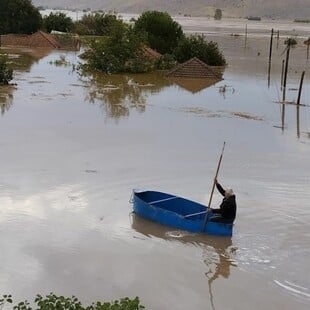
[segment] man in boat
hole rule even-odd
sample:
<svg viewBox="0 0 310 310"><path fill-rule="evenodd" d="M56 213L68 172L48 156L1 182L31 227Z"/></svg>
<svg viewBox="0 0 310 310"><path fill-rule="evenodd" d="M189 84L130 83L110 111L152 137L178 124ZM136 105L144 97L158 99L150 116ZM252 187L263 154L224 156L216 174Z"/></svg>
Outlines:
<svg viewBox="0 0 310 310"><path fill-rule="evenodd" d="M228 189L224 190L222 186L220 185L216 179L215 178L215 183L218 190L224 197L219 209L211 209L210 207L210 211L214 214L210 219L211 222L232 223L234 222L236 215L236 199L235 194L234 194L232 189Z"/></svg>

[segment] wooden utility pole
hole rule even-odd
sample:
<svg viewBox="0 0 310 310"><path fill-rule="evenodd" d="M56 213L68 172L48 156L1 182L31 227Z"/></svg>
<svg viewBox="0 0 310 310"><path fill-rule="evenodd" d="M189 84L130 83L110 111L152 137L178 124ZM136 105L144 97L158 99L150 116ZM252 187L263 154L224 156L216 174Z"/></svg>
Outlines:
<svg viewBox="0 0 310 310"><path fill-rule="evenodd" d="M297 102L296 115L297 133L297 137L300 138L300 102L302 90L303 84L304 79L305 71L303 71L301 77L299 89L298 94Z"/></svg>
<svg viewBox="0 0 310 310"><path fill-rule="evenodd" d="M307 62L309 58L309 52L310 40L310 36L305 42L304 40L304 44L307 45Z"/></svg>
<svg viewBox="0 0 310 310"><path fill-rule="evenodd" d="M281 91L283 87L283 83L284 81L283 82L284 74L284 69L285 61L283 58L282 63L281 78Z"/></svg>
<svg viewBox="0 0 310 310"><path fill-rule="evenodd" d="M271 34L270 43L269 58L268 74L268 88L270 85L270 81L271 65L272 54L273 40L273 35L274 31L272 27Z"/></svg>
<svg viewBox="0 0 310 310"><path fill-rule="evenodd" d="M287 49L286 57L285 68L284 74L283 89L283 94L282 101L285 102L286 96L286 89L287 79L288 67L290 51L290 47L288 44Z"/></svg>
<svg viewBox="0 0 310 310"><path fill-rule="evenodd" d="M297 106L301 105L300 104L301 95L303 84L304 79L305 71L303 71L301 77L299 89L298 94L297 102Z"/></svg>
<svg viewBox="0 0 310 310"><path fill-rule="evenodd" d="M244 46L246 49L247 45L247 33L248 35L247 28L247 23L245 26L245 46Z"/></svg>
<svg viewBox="0 0 310 310"><path fill-rule="evenodd" d="M282 132L284 132L285 124L285 104L286 103L282 102L282 106L281 113L282 111L281 116L281 124Z"/></svg>

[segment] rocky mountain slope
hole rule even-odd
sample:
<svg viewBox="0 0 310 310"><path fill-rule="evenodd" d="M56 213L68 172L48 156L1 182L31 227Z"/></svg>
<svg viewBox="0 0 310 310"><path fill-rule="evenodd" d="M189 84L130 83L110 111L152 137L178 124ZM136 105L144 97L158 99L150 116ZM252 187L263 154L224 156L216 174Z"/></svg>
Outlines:
<svg viewBox="0 0 310 310"><path fill-rule="evenodd" d="M94 10L101 10L108 11L113 10L124 13L140 13L146 10L155 10L166 11L172 15L181 14L181 15L188 14L194 16L213 16L215 7L223 10L223 17L232 17L259 16L263 18L288 19L310 19L310 0L156 0L158 1L150 0L80 0L32 0L33 4L51 8L89 9Z"/></svg>

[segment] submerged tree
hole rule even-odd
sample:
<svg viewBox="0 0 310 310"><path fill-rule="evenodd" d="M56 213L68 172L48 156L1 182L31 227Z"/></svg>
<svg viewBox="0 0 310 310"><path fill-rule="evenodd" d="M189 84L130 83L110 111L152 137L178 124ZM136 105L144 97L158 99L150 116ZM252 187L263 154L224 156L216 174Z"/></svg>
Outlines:
<svg viewBox="0 0 310 310"><path fill-rule="evenodd" d="M211 66L222 66L226 64L226 61L223 55L219 49L217 43L212 41L207 41L203 35L192 35L189 37L187 37L180 41L174 52L175 57L178 62L184 62L194 57L198 58L202 61Z"/></svg>
<svg viewBox="0 0 310 310"><path fill-rule="evenodd" d="M118 18L114 15L98 13L94 13L96 14L85 14L82 18L82 19L76 22L74 26L74 31L79 34L82 35L109 35L113 28L117 25L119 25L123 23L121 20L117 19Z"/></svg>
<svg viewBox="0 0 310 310"><path fill-rule="evenodd" d="M111 31L110 36L92 41L89 48L86 52L84 57L87 61L86 68L107 73L133 72L138 73L147 72L153 69L153 64L143 51L143 46L144 38L140 34L135 32L132 27L122 24L117 24Z"/></svg>
<svg viewBox="0 0 310 310"><path fill-rule="evenodd" d="M31 0L1 0L0 5L0 34L12 33L19 34L21 33L30 34L36 31L41 28L42 24L42 18L40 13L38 9L34 7Z"/></svg>
<svg viewBox="0 0 310 310"><path fill-rule="evenodd" d="M47 32L51 32L53 30L64 32L69 32L71 31L73 27L73 23L72 19L65 14L60 12L55 12L57 13L51 13L43 18L43 25Z"/></svg>
<svg viewBox="0 0 310 310"><path fill-rule="evenodd" d="M221 20L222 18L222 10L217 8L215 11L214 18L216 20Z"/></svg>
<svg viewBox="0 0 310 310"><path fill-rule="evenodd" d="M11 80L12 80L13 76L13 70L8 65L8 59L7 55L4 55L0 54L0 85L8 85Z"/></svg>
<svg viewBox="0 0 310 310"><path fill-rule="evenodd" d="M147 11L140 16L135 23L134 28L137 31L146 33L147 41L150 47L156 50L162 54L171 54L176 46L180 40L184 38L184 34L182 28L178 23L173 20L169 14L165 12L153 11Z"/></svg>
<svg viewBox="0 0 310 310"><path fill-rule="evenodd" d="M288 47L294 47L296 46L298 42L297 41L294 37L288 37L284 42L284 44Z"/></svg>
<svg viewBox="0 0 310 310"><path fill-rule="evenodd" d="M211 41L207 41L204 36L195 36L185 37L180 25L172 20L168 13L154 11L143 13L133 27L125 24L120 21L112 25L108 34L104 37L93 39L88 50L83 54L86 61L86 68L107 73L120 73L124 72L139 73L143 73L158 69L168 69L175 65L176 61L183 62L193 57L197 57L208 65L215 66L221 66L226 64L225 58L219 50L217 43ZM150 52L146 48L148 46L162 53L162 57L146 55Z"/></svg>

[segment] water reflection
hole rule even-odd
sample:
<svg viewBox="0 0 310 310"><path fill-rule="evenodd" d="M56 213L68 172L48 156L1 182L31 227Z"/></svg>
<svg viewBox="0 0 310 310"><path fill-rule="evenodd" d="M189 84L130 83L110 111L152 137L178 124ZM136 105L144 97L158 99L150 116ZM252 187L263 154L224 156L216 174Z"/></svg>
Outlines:
<svg viewBox="0 0 310 310"><path fill-rule="evenodd" d="M51 51L50 49L40 49L18 48L1 48L1 53L4 53L8 55L10 61L14 71L16 70L19 71L30 71L32 65L36 63L40 60L52 52Z"/></svg>
<svg viewBox="0 0 310 310"><path fill-rule="evenodd" d="M201 248L202 250L203 261L207 267L205 274L208 280L208 288L211 306L215 310L215 302L212 287L214 281L220 278L228 279L230 275L230 270L232 266L237 268L237 264L234 258L237 248L233 244L231 237L221 237L198 234L192 234L182 231L174 231L166 227L144 219L138 216L134 212L131 215L131 225L134 230L143 235L149 238L155 237L171 241L177 241L186 244L191 244Z"/></svg>
<svg viewBox="0 0 310 310"><path fill-rule="evenodd" d="M233 245L230 237L224 238L222 237L218 238L214 237L213 240L212 246L215 251L211 256L207 249L204 256L207 257L203 260L208 267L210 269L205 273L208 279L208 284L210 300L211 305L213 310L215 308L214 297L212 289L212 285L214 281L221 277L228 279L230 275L230 267L232 266L236 267L237 265L233 258L234 254L236 253L236 249Z"/></svg>
<svg viewBox="0 0 310 310"><path fill-rule="evenodd" d="M41 49L37 49L31 50L33 49L19 48L0 48L0 53L5 54L8 56L10 64L13 69L13 76L14 80L18 81L20 72L29 71L34 63L36 63L42 58L49 54L50 50ZM13 93L17 88L16 84L9 84L11 85L0 86L0 105L1 115L3 115L10 109L13 104L13 98L14 100Z"/></svg>
<svg viewBox="0 0 310 310"><path fill-rule="evenodd" d="M281 125L279 126L273 126L276 128L280 128L283 133L287 127L285 122L286 118L286 106L289 105L294 107L295 105L296 107L296 135L299 140L302 136L302 133L303 135L309 138L310 137L310 133L304 129L302 132L301 127L300 109L301 107L305 109L309 108L309 106L302 104L296 104L293 102L281 102L280 105L280 109ZM306 110L302 112L305 114L308 113L308 110Z"/></svg>
<svg viewBox="0 0 310 310"><path fill-rule="evenodd" d="M15 89L15 87L10 85L6 86L0 86L0 105L1 115L3 115L9 110L12 105L13 101L13 92Z"/></svg>
<svg viewBox="0 0 310 310"><path fill-rule="evenodd" d="M220 79L199 78L177 78L169 77L170 81L176 84L180 87L192 93L193 94L198 93L206 88L210 87L221 81Z"/></svg>
<svg viewBox="0 0 310 310"><path fill-rule="evenodd" d="M85 101L92 103L99 101L107 116L117 118L128 116L131 108L135 108L138 112L144 112L148 95L154 94L160 92L162 89L171 85L170 81L164 77L162 73L158 72L156 73L148 74L126 75L116 75L96 74L92 74L88 83L88 92L86 96Z"/></svg>

